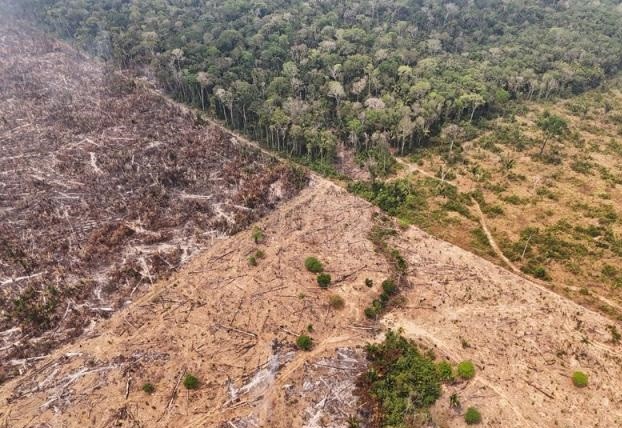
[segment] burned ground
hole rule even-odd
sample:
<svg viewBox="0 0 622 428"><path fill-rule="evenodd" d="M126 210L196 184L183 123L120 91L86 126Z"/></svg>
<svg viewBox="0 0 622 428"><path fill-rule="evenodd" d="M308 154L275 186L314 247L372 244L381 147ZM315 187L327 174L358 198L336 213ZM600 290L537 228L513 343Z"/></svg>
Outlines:
<svg viewBox="0 0 622 428"><path fill-rule="evenodd" d="M108 316L145 287L175 270L197 252L218 239L240 230L297 192L306 182L305 174L237 141L229 135L198 120L193 113L167 101L143 81L119 73L38 32L0 19L0 332L0 376L16 374L11 360L35 357L54 345L81 333L91 319Z"/></svg>

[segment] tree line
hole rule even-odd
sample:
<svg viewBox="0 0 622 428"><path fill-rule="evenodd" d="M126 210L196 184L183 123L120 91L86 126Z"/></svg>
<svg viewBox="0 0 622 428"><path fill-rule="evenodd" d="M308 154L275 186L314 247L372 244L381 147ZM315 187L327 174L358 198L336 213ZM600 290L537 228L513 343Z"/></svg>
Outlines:
<svg viewBox="0 0 622 428"><path fill-rule="evenodd" d="M276 149L330 164L340 142L360 151L389 146L402 153L430 143L432 136L454 134L456 123L465 128L482 116L501 112L507 104L519 100L534 100L579 93L598 85L622 66L622 7L619 0L588 2L581 0L316 0L25 0L19 3L31 17L96 55L113 60L125 67L149 66L166 89L177 98L217 115L231 127L238 129Z"/></svg>

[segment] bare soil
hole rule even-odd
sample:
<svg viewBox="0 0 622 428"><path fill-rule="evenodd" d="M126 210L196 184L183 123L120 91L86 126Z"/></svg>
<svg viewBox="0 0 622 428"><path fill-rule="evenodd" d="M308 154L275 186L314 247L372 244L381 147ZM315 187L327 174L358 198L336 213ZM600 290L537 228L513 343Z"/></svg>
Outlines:
<svg viewBox="0 0 622 428"><path fill-rule="evenodd" d="M8 22L2 17L0 24L0 380L18 373L12 361L48 353L48 349L80 334L90 321L107 317L161 277L176 270L200 250L209 247L218 239L242 229L297 192L306 182L305 175L249 146L240 144L218 128L201 123L191 112L165 100L133 79L81 55L70 47L21 24Z"/></svg>

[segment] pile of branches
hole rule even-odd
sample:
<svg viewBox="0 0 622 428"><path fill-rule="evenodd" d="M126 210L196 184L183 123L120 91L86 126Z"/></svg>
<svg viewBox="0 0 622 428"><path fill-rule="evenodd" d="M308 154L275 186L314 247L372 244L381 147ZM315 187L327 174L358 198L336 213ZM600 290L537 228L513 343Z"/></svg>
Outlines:
<svg viewBox="0 0 622 428"><path fill-rule="evenodd" d="M290 197L306 184L306 174L241 144L218 128L206 126L191 112L160 97L155 91L135 84L135 80L78 53L70 47L17 24L0 22L0 167L0 379L15 375L26 362L81 333L93 318L109 316L142 288L175 270L190 257L218 237L237 232L273 208L280 201Z"/></svg>

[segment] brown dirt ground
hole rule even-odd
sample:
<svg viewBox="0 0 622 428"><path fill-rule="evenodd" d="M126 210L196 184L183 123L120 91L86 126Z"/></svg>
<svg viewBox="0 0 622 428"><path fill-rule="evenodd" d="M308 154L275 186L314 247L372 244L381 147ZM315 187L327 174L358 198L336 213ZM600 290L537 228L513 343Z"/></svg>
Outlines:
<svg viewBox="0 0 622 428"><path fill-rule="evenodd" d="M172 278L157 284L143 297L99 326L87 337L44 358L26 375L2 386L0 398L6 404L0 417L9 426L44 424L72 426L217 426L230 421L236 426L344 426L344 417L357 411L356 399L344 400L341 413L335 410L316 415L319 403L328 396L320 379L334 381L331 391L340 391L352 383L352 375L343 378L312 370L338 358L336 352L357 353L356 348L374 339L374 330L366 330L361 311L378 292L363 285L366 276L378 283L388 275L389 267L367 238L376 209L328 182L316 179L310 187L259 223L268 238L259 246L266 254L257 267L249 267L247 257L257 249L248 232L240 233L211 247ZM462 417L446 406L448 394L457 390L464 407L475 405L481 409L485 426L506 427L590 426L611 427L622 424L621 347L610 342L609 320L463 250L411 227L392 242L408 260L411 288L402 292L408 303L390 312L383 321L384 326L403 327L406 335L434 348L437 354L454 362L469 358L479 367L475 380L450 386L433 411L439 426L463 426ZM314 276L304 270L303 259L310 254L322 259L335 281L330 290L320 290L314 282ZM294 350L292 343L312 323L315 348L309 353ZM193 373L203 382L200 390L190 392L175 386L183 372ZM589 373L590 385L581 391L572 385L569 376L577 368ZM341 311L330 310L326 302L331 292L344 296L347 306ZM140 390L143 383L152 382L157 391L149 397Z"/></svg>

